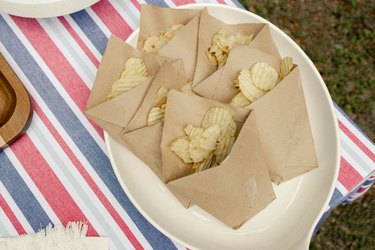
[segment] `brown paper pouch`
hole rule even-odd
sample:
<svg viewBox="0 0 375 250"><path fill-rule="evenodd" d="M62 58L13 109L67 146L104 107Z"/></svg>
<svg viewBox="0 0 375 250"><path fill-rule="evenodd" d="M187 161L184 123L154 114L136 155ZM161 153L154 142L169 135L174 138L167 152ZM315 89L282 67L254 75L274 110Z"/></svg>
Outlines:
<svg viewBox="0 0 375 250"><path fill-rule="evenodd" d="M207 58L206 51L210 48L212 44L212 40L214 36L218 31L222 29L226 30L230 34L235 34L239 31L241 34L248 35L253 34L255 38L258 33L264 25L260 23L253 23L231 24L227 24L212 16L206 10L202 10L199 28L198 43L198 50L196 68L194 76L193 87L199 83L217 70L216 66L211 64Z"/></svg>
<svg viewBox="0 0 375 250"><path fill-rule="evenodd" d="M178 24L186 24L190 21L196 16L200 14L201 10L197 9L184 9L162 8L151 5L145 4L141 4L141 10L140 27L137 48L142 49L145 39L150 36L158 36L161 32L166 30L170 26Z"/></svg>
<svg viewBox="0 0 375 250"><path fill-rule="evenodd" d="M201 122L204 116L209 109L216 106L224 108L231 112L237 125L238 131L239 131L242 125L249 114L249 110L234 107L230 105L199 97L185 94L172 90L168 94L164 123L161 145L163 168L163 174L167 183L168 182L180 178L193 173L192 168L186 164L174 153L169 149L169 145L177 138L185 135L184 128L189 124L196 126L201 126Z"/></svg>
<svg viewBox="0 0 375 250"><path fill-rule="evenodd" d="M249 45L249 47L256 49L273 56L279 58L281 57L277 47L272 36L269 24L265 24L259 32L254 38Z"/></svg>
<svg viewBox="0 0 375 250"><path fill-rule="evenodd" d="M172 89L179 90L183 86L189 81L185 76L177 70L171 65L166 62L160 69L154 78L144 98L142 103L132 119L130 121L128 125L124 130L123 133L127 133L136 129L141 128L147 126L147 121L150 110L155 106L157 98L157 93L160 88L163 87L169 90ZM142 138L139 139L142 140Z"/></svg>
<svg viewBox="0 0 375 250"><path fill-rule="evenodd" d="M260 145L258 134L256 127L256 117L252 111L244 124L229 156L225 159L221 165L207 170L178 179L168 183L167 186L171 191L181 202L185 207L189 207L195 204L214 216L230 227L234 228L238 228L249 219L257 214L271 202L275 197L267 167Z"/></svg>
<svg viewBox="0 0 375 250"><path fill-rule="evenodd" d="M132 153L145 163L163 182L162 163L160 147L163 123L157 123L155 125L138 129L128 133L122 135L122 138L125 142Z"/></svg>
<svg viewBox="0 0 375 250"><path fill-rule="evenodd" d="M179 58L183 59L183 62L186 76L191 80L193 80L195 70L196 62L197 51L198 41L199 16L195 16L192 20L179 30L173 38L163 47L159 50L158 55L173 58Z"/></svg>
<svg viewBox="0 0 375 250"><path fill-rule="evenodd" d="M223 68L221 75L219 70L217 71L193 88L193 91L202 96L211 99L226 103L229 103L234 96L240 91L234 87L234 81L242 69L250 69L252 65L258 62L265 62L271 65L278 73L280 69L281 58L277 57L262 52L256 49L246 46L235 46L230 53L226 64Z"/></svg>
<svg viewBox="0 0 375 250"><path fill-rule="evenodd" d="M86 106L86 114L116 139L120 138L118 133L125 127L136 111L141 103L144 96L151 82L153 77L159 69L159 65L155 55L138 51L117 37L111 36L108 42L107 46L97 73L95 81ZM139 57L143 59L151 77L147 80L129 91L113 99L107 101L106 97L112 87L113 82L119 78L124 69L125 62L131 57ZM159 57L159 61L164 61L168 59Z"/></svg>
<svg viewBox="0 0 375 250"><path fill-rule="evenodd" d="M257 121L257 127L259 131L260 140L264 151L272 180L278 184L318 167L317 159L308 115L298 66L293 71L280 82L272 91L249 106L248 108L255 110Z"/></svg>

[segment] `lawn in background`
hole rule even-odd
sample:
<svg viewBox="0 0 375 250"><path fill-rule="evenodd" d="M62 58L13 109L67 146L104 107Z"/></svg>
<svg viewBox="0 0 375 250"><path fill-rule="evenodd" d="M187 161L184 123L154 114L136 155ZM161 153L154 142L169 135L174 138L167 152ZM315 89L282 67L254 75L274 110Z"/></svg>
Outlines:
<svg viewBox="0 0 375 250"><path fill-rule="evenodd" d="M312 60L322 76L334 101L354 120L373 141L375 140L375 1L270 1L263 0L257 1L241 0L247 9L265 18L276 25L296 41ZM322 249L326 250L335 249L375 249L375 188L373 187L363 198L350 205L342 205L335 209L312 241L310 249Z"/></svg>

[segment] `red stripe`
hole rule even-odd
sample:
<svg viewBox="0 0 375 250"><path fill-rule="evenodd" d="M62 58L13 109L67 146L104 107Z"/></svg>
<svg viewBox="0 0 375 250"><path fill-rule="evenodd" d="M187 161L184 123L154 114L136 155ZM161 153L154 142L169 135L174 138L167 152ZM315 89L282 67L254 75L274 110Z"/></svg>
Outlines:
<svg viewBox="0 0 375 250"><path fill-rule="evenodd" d="M19 235L23 234L27 234L25 230L13 212L1 194L0 195L0 206L3 210L6 215L16 230Z"/></svg>
<svg viewBox="0 0 375 250"><path fill-rule="evenodd" d="M141 4L136 0L131 0L131 1L135 7L139 10L141 9Z"/></svg>
<svg viewBox="0 0 375 250"><path fill-rule="evenodd" d="M361 175L347 162L345 158L341 156L341 161L338 179L343 186L348 190L350 191L351 190L359 184L363 179Z"/></svg>
<svg viewBox="0 0 375 250"><path fill-rule="evenodd" d="M139 242L135 236L131 231L125 222L113 207L110 202L105 196L104 194L96 184L84 167L81 163L76 156L65 142L53 125L35 101L33 101L33 105L34 109L43 122L69 158L86 182L97 196L101 202L122 230L132 244L136 249L143 249L142 245Z"/></svg>
<svg viewBox="0 0 375 250"><path fill-rule="evenodd" d="M217 0L218 3L222 4L226 4L224 0Z"/></svg>
<svg viewBox="0 0 375 250"><path fill-rule="evenodd" d="M18 140L18 143L15 143L10 146L12 150L25 170L51 207L61 222L65 225L70 221L88 221L86 217L60 181L46 161L30 139L27 134ZM88 235L94 236L98 235L92 225L89 224Z"/></svg>
<svg viewBox="0 0 375 250"><path fill-rule="evenodd" d="M108 1L109 0L102 0L90 7L92 8L92 9L112 33L120 38L125 40L133 31L130 27L124 20L121 16Z"/></svg>
<svg viewBox="0 0 375 250"><path fill-rule="evenodd" d="M344 124L339 120L339 128L364 152L374 163L375 161L375 155L374 153L370 151L370 149L359 140Z"/></svg>
<svg viewBox="0 0 375 250"><path fill-rule="evenodd" d="M174 3L176 3L174 4L178 6L186 4L190 4L195 3L195 0L173 0Z"/></svg>
<svg viewBox="0 0 375 250"><path fill-rule="evenodd" d="M72 37L82 49L87 56L98 69L100 63L94 55L82 40L79 36L70 25L63 16L58 17L58 18L65 28L71 35Z"/></svg>
<svg viewBox="0 0 375 250"><path fill-rule="evenodd" d="M37 21L36 19L30 19L13 16L11 17L35 49L64 88L82 112L85 110L86 101L89 97L90 91L83 81L62 53L43 29ZM89 121L101 137L104 138L103 132L101 128L89 120Z"/></svg>

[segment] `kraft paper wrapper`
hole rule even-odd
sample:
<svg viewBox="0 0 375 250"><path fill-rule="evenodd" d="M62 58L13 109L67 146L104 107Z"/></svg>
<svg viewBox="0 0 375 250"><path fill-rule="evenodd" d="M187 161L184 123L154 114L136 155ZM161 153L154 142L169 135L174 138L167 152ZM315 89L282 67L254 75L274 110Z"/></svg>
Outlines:
<svg viewBox="0 0 375 250"><path fill-rule="evenodd" d="M157 99L157 93L162 86L169 90L173 89L178 90L183 86L189 81L185 76L168 63L164 63L154 78L145 96L141 105L134 116L130 121L128 125L124 130L123 133L126 133L134 130L140 128L147 126L147 121L150 110L154 107ZM139 138L140 141L144 138Z"/></svg>
<svg viewBox="0 0 375 250"><path fill-rule="evenodd" d="M161 122L148 127L144 127L122 135L122 137L125 142L129 147L130 151L141 160L163 181L164 181L162 169L162 162L160 145L161 141L163 123Z"/></svg>
<svg viewBox="0 0 375 250"><path fill-rule="evenodd" d="M168 94L164 123L161 147L164 179L168 182L188 175L193 173L192 167L186 164L174 153L169 149L169 145L177 138L185 135L184 128L189 124L199 127L204 116L209 109L216 106L224 108L231 112L237 125L237 130L238 132L249 114L249 110L234 107L230 105L199 97L185 94L172 90Z"/></svg>
<svg viewBox="0 0 375 250"><path fill-rule="evenodd" d="M109 40L100 65L97 72L95 81L86 106L85 114L106 131L115 139L119 142L123 143L120 134L123 129L128 123L135 113L141 104L144 97L151 83L153 78L159 69L160 65L166 62L172 62L175 68L182 70L183 66L181 60L172 59L147 53L141 52L126 43L116 36L111 36ZM120 78L121 73L123 72L125 63L131 57L139 57L143 59L147 67L150 78L132 89L115 98L107 101L106 97L112 87L113 82Z"/></svg>
<svg viewBox="0 0 375 250"><path fill-rule="evenodd" d="M239 31L241 34L248 35L253 34L254 38L262 28L265 25L261 23L253 23L231 24L227 24L208 14L207 10L203 10L201 14L200 24L199 28L198 51L197 59L196 68L194 76L193 85L194 86L216 71L217 67L211 64L208 59L206 53L207 49L211 47L212 43L212 39L217 32L222 29L226 30L228 34L235 34Z"/></svg>
<svg viewBox="0 0 375 250"><path fill-rule="evenodd" d="M137 48L142 49L145 39L150 36L158 36L161 32L165 31L168 27L173 25L180 24L186 25L189 22L196 16L200 14L201 10L187 9L182 9L162 8L146 4L142 4L141 9L140 28L138 40ZM177 58L174 55L173 58Z"/></svg>
<svg viewBox="0 0 375 250"><path fill-rule="evenodd" d="M152 80L152 77L129 91L117 97L107 101L106 97L112 87L113 82L119 78L124 69L125 62L131 57L139 57L144 60L150 76L154 76L159 68L159 65L154 55L141 52L135 49L117 37L111 36L109 40L95 79L94 84L87 103L85 114L100 126L109 133L112 137L121 142L120 133L132 117L139 106Z"/></svg>
<svg viewBox="0 0 375 250"><path fill-rule="evenodd" d="M297 67L287 76L270 92L247 107L256 111L257 117L257 126L263 150L266 156L267 163L272 180L278 184L318 167L317 159L308 115L303 90L301 83L299 68Z"/></svg>
<svg viewBox="0 0 375 250"><path fill-rule="evenodd" d="M256 116L252 111L243 125L231 152L223 162L219 166L200 172L189 175L169 182L167 186L180 202L187 208L194 205L197 205L230 227L237 228L259 212L271 202L275 197L265 159L260 144L256 124ZM163 131L163 138L164 140L165 131ZM162 142L162 153L164 148ZM165 159L163 154L163 165Z"/></svg>
<svg viewBox="0 0 375 250"><path fill-rule="evenodd" d="M228 58L226 65L220 70L214 73L199 84L193 88L194 92L195 92L204 97L226 103L229 103L234 96L240 91L234 87L234 81L237 77L242 69L250 69L255 63L260 62L265 62L269 64L279 73L280 67L281 59L252 48L245 46L235 46L232 50Z"/></svg>
<svg viewBox="0 0 375 250"><path fill-rule="evenodd" d="M180 29L172 39L163 47L159 50L158 55L173 58L179 58L183 59L184 67L186 76L191 80L193 80L196 64L197 51L198 41L199 16L195 16L190 22Z"/></svg>

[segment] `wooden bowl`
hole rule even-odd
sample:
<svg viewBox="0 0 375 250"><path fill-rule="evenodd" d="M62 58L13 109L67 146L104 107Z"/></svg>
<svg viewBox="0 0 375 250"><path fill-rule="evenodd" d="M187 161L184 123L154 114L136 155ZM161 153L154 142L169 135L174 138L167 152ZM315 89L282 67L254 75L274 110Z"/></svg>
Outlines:
<svg viewBox="0 0 375 250"><path fill-rule="evenodd" d="M31 103L29 95L23 85L10 67L1 54L0 55L0 148L3 149L18 138L26 129L28 127L32 112L31 111Z"/></svg>

